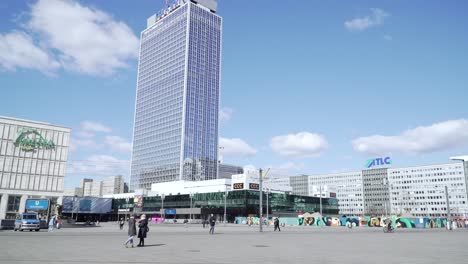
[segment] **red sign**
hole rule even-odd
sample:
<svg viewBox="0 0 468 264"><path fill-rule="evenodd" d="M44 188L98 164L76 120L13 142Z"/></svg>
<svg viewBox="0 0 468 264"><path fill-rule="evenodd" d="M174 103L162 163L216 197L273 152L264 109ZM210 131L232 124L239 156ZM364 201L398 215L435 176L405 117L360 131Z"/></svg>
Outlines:
<svg viewBox="0 0 468 264"><path fill-rule="evenodd" d="M249 185L249 189L258 190L259 190L259 184L255 183L250 183Z"/></svg>

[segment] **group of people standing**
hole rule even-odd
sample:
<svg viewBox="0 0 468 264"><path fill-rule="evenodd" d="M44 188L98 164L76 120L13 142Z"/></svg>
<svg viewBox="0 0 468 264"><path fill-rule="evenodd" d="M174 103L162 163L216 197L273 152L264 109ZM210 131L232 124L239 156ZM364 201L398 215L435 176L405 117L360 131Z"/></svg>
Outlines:
<svg viewBox="0 0 468 264"><path fill-rule="evenodd" d="M135 219L135 215L131 215L130 219L128 221L128 238L124 244L126 248L130 242L132 249L134 246L134 238L136 235L139 239L139 243L136 247L144 247L144 240L147 236L147 234L149 231L148 222L146 218L146 215L143 214L139 220ZM119 223L121 229L123 228L122 219ZM136 227L138 223L138 237L137 234Z"/></svg>

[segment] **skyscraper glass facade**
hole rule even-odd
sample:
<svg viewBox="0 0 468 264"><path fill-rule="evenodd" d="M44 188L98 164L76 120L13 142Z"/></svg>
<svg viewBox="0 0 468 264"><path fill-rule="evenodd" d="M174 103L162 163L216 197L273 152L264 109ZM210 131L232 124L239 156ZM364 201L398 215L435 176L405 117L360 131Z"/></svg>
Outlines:
<svg viewBox="0 0 468 264"><path fill-rule="evenodd" d="M215 179L217 170L218 128L218 117L220 82L221 44L221 35L222 19L207 8L191 2L180 1L177 5L167 10L142 32L141 40L135 116L131 180L131 189L150 188L152 183L182 180L200 180Z"/></svg>

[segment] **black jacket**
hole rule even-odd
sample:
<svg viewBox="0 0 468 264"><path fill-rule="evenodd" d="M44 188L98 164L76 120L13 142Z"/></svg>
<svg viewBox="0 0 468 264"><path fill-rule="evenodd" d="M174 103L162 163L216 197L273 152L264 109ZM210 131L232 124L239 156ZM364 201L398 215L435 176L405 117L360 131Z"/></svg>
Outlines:
<svg viewBox="0 0 468 264"><path fill-rule="evenodd" d="M142 219L139 224L138 238L146 238L148 229L148 224L147 219Z"/></svg>
<svg viewBox="0 0 468 264"><path fill-rule="evenodd" d="M216 220L214 217L210 217L209 222L210 226L215 226Z"/></svg>

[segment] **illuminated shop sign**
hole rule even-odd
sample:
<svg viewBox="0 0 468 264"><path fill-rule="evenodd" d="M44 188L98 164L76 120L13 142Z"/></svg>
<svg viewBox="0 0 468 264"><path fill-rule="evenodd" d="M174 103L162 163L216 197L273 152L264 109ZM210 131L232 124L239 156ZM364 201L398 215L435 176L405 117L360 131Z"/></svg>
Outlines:
<svg viewBox="0 0 468 264"><path fill-rule="evenodd" d="M233 185L233 189L244 189L244 183L234 183Z"/></svg>
<svg viewBox="0 0 468 264"><path fill-rule="evenodd" d="M18 131L13 141L14 145L24 151L34 151L40 149L55 149L55 144L50 140L45 139L36 129L29 128L25 128Z"/></svg>
<svg viewBox="0 0 468 264"><path fill-rule="evenodd" d="M259 184L255 183L249 183L249 189L255 190L259 190Z"/></svg>
<svg viewBox="0 0 468 264"><path fill-rule="evenodd" d="M370 159L366 161L365 166L366 168L370 168L376 166L388 165L392 164L392 161L390 157L386 157L384 158L380 158Z"/></svg>

